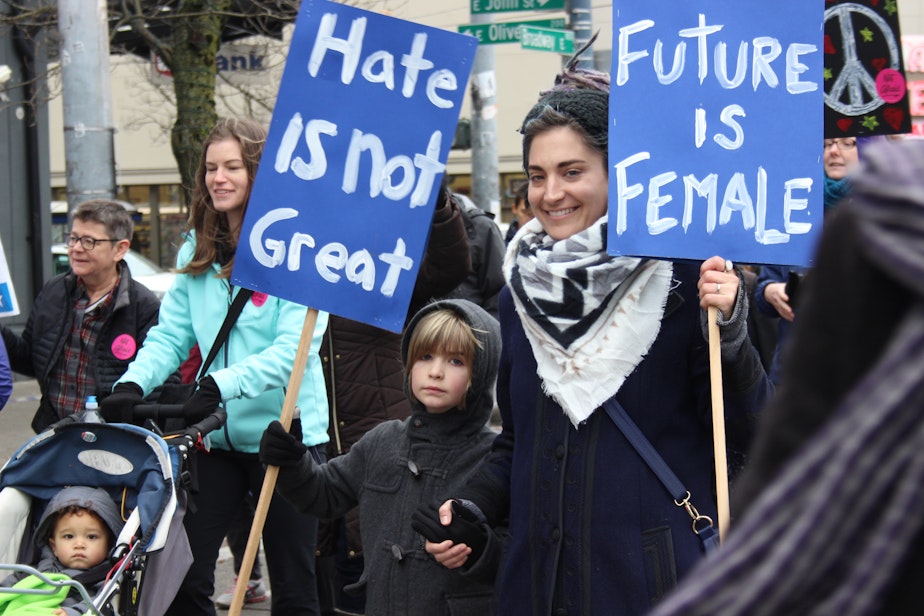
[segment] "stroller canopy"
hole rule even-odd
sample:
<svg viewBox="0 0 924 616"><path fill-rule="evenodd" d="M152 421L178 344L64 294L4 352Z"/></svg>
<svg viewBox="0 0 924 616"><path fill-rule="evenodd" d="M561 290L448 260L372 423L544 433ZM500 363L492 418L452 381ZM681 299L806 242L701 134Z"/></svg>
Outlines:
<svg viewBox="0 0 924 616"><path fill-rule="evenodd" d="M98 424L70 423L51 429L32 438L15 453L0 471L0 488L13 487L37 499L47 501L64 487L77 485L97 487L106 490L118 506L124 522L137 507L142 535L141 541L146 551L160 550L164 544L170 520L177 507L175 484L178 455L158 435L146 429L127 424Z"/></svg>

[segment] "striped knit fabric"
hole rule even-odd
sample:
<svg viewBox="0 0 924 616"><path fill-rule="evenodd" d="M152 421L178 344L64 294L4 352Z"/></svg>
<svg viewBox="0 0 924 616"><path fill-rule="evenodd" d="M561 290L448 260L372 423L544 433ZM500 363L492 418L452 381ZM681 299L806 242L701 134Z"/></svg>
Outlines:
<svg viewBox="0 0 924 616"><path fill-rule="evenodd" d="M878 615L924 527L924 228L924 141L898 143L886 142L869 149L854 179L854 200L849 215L859 218L857 249L886 276L908 289L913 300L875 363L832 411L828 421L802 446L736 522L721 548L700 564L671 595L653 611L654 616L683 615ZM875 295L875 287L860 291ZM815 275L826 275L820 266Z"/></svg>

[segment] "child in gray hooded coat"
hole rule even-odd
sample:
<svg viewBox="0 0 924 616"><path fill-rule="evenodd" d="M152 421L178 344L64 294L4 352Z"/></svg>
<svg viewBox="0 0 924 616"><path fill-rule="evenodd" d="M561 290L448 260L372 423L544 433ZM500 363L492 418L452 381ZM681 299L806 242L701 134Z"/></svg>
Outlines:
<svg viewBox="0 0 924 616"><path fill-rule="evenodd" d="M123 521L114 502L104 489L82 486L70 486L59 491L49 502L44 511L32 539L40 553L40 559L35 569L55 580L73 579L81 583L92 597L101 589L110 566L108 556L123 525ZM48 608L48 613L57 616L76 616L86 613L89 608L75 590L63 590L55 595L16 594L0 594L0 614L34 613L39 604ZM0 582L1 587L32 588L49 587L35 576L18 571Z"/></svg>
<svg viewBox="0 0 924 616"><path fill-rule="evenodd" d="M465 574L442 567L424 550L424 540L412 527L411 518L420 506L438 503L463 483L488 452L495 434L487 425L494 403L494 390L500 351L499 324L478 305L466 300L443 300L427 305L412 318L404 334L401 348L405 369L405 390L413 410L408 420L384 422L363 436L346 454L319 466L298 440L274 421L265 432L260 447L261 462L280 467L276 490L300 510L324 518L338 517L358 504L365 565L359 584L366 589L366 614L394 614L428 616L436 614L491 614L491 583L492 571L477 571L478 558Z"/></svg>

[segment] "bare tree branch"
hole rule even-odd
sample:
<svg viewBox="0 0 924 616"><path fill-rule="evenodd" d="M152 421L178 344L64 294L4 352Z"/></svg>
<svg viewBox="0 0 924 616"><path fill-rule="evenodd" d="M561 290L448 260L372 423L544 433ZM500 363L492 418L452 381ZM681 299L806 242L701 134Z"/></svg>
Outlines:
<svg viewBox="0 0 924 616"><path fill-rule="evenodd" d="M183 185L187 190L192 186L202 142L217 119L217 100L230 113L266 118L273 108L278 78L268 85L248 84L218 75L216 60L222 43L258 36L281 40L285 28L296 19L300 0L108 0L110 44L113 53L133 54L150 63L156 54L172 74L172 85L152 87L148 95L160 121L151 113L147 119L163 126L164 109L175 109L169 130L171 143ZM0 36L11 34L21 37L25 47L38 45L40 36L53 41L57 35L57 9L53 0L46 0L43 6L35 7L20 0L0 1ZM4 105L4 94L15 88L27 88L33 97L48 95L44 84L52 82L48 67L36 67L29 84L12 80L0 85L0 106ZM342 4L370 6L385 11L401 4L406 0L344 0ZM281 72L286 50L281 45L265 55L279 58L278 65L268 69ZM56 46L49 44L49 54L56 53ZM143 117L132 121L140 123L146 121Z"/></svg>

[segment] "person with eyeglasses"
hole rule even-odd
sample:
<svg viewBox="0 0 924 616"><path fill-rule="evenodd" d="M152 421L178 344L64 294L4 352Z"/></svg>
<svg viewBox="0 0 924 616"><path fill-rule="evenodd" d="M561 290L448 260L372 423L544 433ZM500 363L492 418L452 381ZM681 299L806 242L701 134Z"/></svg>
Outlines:
<svg viewBox="0 0 924 616"><path fill-rule="evenodd" d="M759 312L765 315L778 318L776 347L774 351L769 373L770 379L776 386L781 382L782 363L784 347L794 320L798 297L798 290L802 280L808 273L808 268L776 265L763 265L757 280L754 299ZM824 192L824 207L825 217L840 202L848 197L850 190L849 175L859 163L858 141L856 137L823 139Z"/></svg>
<svg viewBox="0 0 924 616"><path fill-rule="evenodd" d="M837 205L835 216L827 217L792 338L792 347L800 350L786 357L783 386L764 410L749 463L735 485L730 502L736 517L720 549L648 616L740 616L798 614L904 615L921 613L920 582L924 573L924 504L919 486L924 485L924 432L921 420L924 382L924 141L883 139L868 148L865 138L861 144L863 164L852 174L850 200Z"/></svg>
<svg viewBox="0 0 924 616"><path fill-rule="evenodd" d="M850 138L845 138L827 139L823 140L823 147L825 151L836 146L842 151L852 150L857 147L857 139L852 137Z"/></svg>
<svg viewBox="0 0 924 616"><path fill-rule="evenodd" d="M71 232L67 240L70 271L53 278L46 283L36 298L21 336L2 324L2 335L13 371L37 379L42 396L31 426L38 433L64 417L83 409L88 395L104 399L135 356L150 328L157 323L160 302L152 292L134 280L123 259L129 247L133 232L133 223L129 213L116 201L92 200L80 204L74 211Z"/></svg>

